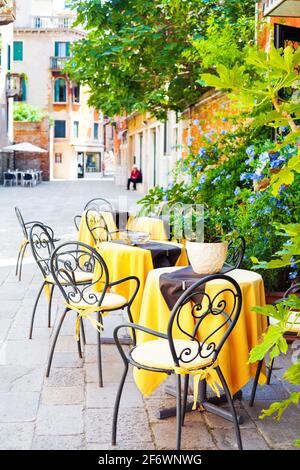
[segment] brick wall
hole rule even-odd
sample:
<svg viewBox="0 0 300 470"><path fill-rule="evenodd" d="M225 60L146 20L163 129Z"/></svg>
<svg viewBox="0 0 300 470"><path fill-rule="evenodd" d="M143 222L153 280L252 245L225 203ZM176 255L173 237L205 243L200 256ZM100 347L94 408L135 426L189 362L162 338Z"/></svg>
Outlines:
<svg viewBox="0 0 300 470"><path fill-rule="evenodd" d="M49 150L51 145L50 138L50 126L49 121L46 117L43 121L36 123L14 121L14 143L28 142L49 151L47 153L28 153L16 152L15 167L21 170L36 169L43 171L43 180L48 181L50 177L50 161Z"/></svg>

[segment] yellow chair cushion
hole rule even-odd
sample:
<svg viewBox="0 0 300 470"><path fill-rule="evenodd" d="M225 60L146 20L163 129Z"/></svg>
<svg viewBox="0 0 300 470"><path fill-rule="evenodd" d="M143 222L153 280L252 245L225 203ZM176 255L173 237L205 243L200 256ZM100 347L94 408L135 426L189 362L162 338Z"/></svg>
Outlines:
<svg viewBox="0 0 300 470"><path fill-rule="evenodd" d="M80 272L76 272L75 274L75 278L76 282L86 282L91 281L93 277L93 273ZM55 284L55 281L52 275L53 274L51 274L46 277L46 282L50 283L51 284ZM65 283L66 281L65 282L63 281L62 283Z"/></svg>
<svg viewBox="0 0 300 470"><path fill-rule="evenodd" d="M110 309L121 308L128 302L126 298L118 294L114 293L106 293L102 302L100 306ZM85 300L81 300L81 301L77 303L70 300L69 304L79 308L90 307L94 305L97 306L100 299L102 293L90 292L85 292L84 294ZM89 300L89 296L91 296L90 298ZM97 302L96 300L97 297Z"/></svg>
<svg viewBox="0 0 300 470"><path fill-rule="evenodd" d="M159 339L140 344L131 351L131 358L137 363L149 367L170 370L174 370L175 367L168 340L164 339ZM199 343L195 341L179 339L175 339L174 344L178 357L183 351L187 351L183 356L184 361L188 361L191 360L191 362L187 362L179 361L180 367L190 370L200 369L209 365L213 362L211 357L203 358L199 355ZM204 356L209 355L205 344L202 344L201 354Z"/></svg>

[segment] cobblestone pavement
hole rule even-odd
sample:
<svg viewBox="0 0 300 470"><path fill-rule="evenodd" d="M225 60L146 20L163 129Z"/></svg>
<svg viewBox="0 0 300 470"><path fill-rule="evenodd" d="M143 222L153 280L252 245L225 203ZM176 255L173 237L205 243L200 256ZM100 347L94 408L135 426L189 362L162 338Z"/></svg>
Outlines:
<svg viewBox="0 0 300 470"><path fill-rule="evenodd" d="M77 348L74 338L74 317L68 316L59 339L50 377L45 379L45 368L53 329L47 329L47 317L46 300L42 299L37 314L33 340L28 340L29 321L36 294L41 282L41 276L29 255L25 264L22 282L18 283L14 274L14 264L21 235L13 211L13 205L19 205L26 219L40 219L54 227L58 235L75 235L72 219L74 215L80 213L86 200L97 195L109 198L115 198L128 193L115 187L111 181L93 181L89 182L61 182L44 184L36 188L0 188L0 211L1 215L0 240L0 449L86 449L109 450L113 406L119 378L122 371L122 363L114 345L103 346L104 389L100 389L97 384L96 349L96 332L87 325L87 343L83 360L78 359ZM173 406L175 399L166 394L163 386L148 398L143 398L136 387L130 372L121 404L118 431L118 449L175 449L175 418L159 421L155 415L159 408ZM273 401L287 397L288 393L287 384L280 381L280 376L291 359L288 355L285 361L276 361L280 369L276 370L270 386L259 387L256 403L252 410L248 406L250 383L243 389L243 400L236 404L238 411L245 419L241 429L245 449L291 449L293 440L299 437L300 421L299 410L289 409L279 424L270 419L259 421L259 412ZM235 449L235 439L232 424L209 413L192 412L187 415L182 440L182 449ZM106 335L110 335L113 327L120 319L120 314L116 313L105 319ZM53 311L53 318L61 311L61 299L57 294ZM132 200L138 196L133 193L129 193Z"/></svg>

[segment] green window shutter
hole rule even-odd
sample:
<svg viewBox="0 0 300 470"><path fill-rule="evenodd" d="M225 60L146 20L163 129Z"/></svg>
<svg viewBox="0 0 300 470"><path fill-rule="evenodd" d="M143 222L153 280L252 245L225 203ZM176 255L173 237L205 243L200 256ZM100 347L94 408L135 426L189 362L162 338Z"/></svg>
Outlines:
<svg viewBox="0 0 300 470"><path fill-rule="evenodd" d="M26 80L24 79L22 79L21 88L21 93L22 93L21 97L21 101L26 101L27 99L27 89Z"/></svg>
<svg viewBox="0 0 300 470"><path fill-rule="evenodd" d="M70 42L66 42L66 56L69 57L70 57Z"/></svg>
<svg viewBox="0 0 300 470"><path fill-rule="evenodd" d="M58 57L59 51L59 42L55 42L55 53L54 51L55 57Z"/></svg>
<svg viewBox="0 0 300 470"><path fill-rule="evenodd" d="M11 69L11 47L9 44L7 47L7 68L9 72Z"/></svg>
<svg viewBox="0 0 300 470"><path fill-rule="evenodd" d="M21 41L14 41L13 46L13 60L18 61L23 61L23 42Z"/></svg>
<svg viewBox="0 0 300 470"><path fill-rule="evenodd" d="M55 120L54 131L54 137L57 138L65 138L66 136L66 122L62 120Z"/></svg>

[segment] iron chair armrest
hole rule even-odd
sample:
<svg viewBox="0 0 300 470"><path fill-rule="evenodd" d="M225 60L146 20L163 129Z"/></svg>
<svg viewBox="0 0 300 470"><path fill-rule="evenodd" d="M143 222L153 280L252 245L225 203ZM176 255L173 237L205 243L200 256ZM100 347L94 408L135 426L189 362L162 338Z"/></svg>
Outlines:
<svg viewBox="0 0 300 470"><path fill-rule="evenodd" d="M165 339L169 339L168 338L167 334L164 334L155 330L133 323L127 322L129 323L122 324L117 326L114 330L113 335L115 343L118 349L124 363L127 364L127 361L128 363L130 359L129 357L124 350L121 344L121 341L118 335L119 331L122 329L127 328L131 328L132 331L133 329L133 335L134 339L136 338L135 330L144 331L142 332L148 333L154 336ZM134 346L136 345L135 341L134 342Z"/></svg>
<svg viewBox="0 0 300 470"><path fill-rule="evenodd" d="M108 283L108 288L113 287L117 285L119 285L125 282L132 281L132 280L136 282L136 287L133 294L128 302L129 307L133 302L137 294L140 287L140 281L138 277L134 276L129 276L124 278L123 278L113 282Z"/></svg>

